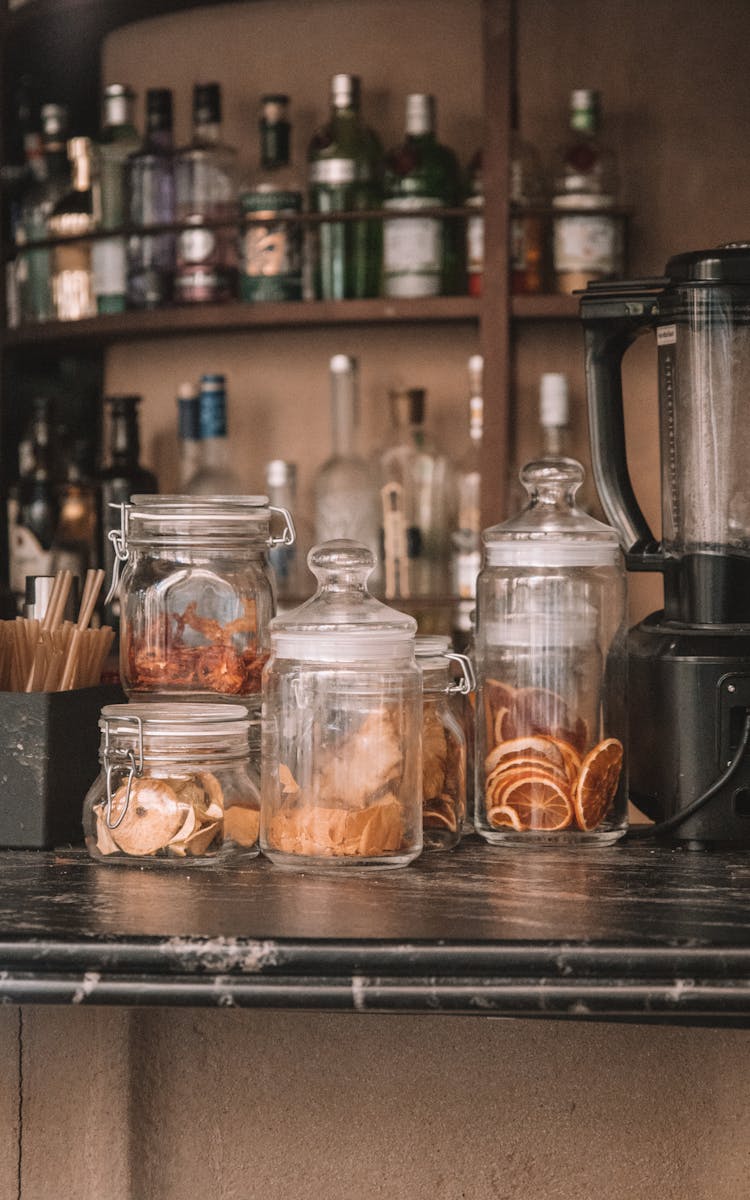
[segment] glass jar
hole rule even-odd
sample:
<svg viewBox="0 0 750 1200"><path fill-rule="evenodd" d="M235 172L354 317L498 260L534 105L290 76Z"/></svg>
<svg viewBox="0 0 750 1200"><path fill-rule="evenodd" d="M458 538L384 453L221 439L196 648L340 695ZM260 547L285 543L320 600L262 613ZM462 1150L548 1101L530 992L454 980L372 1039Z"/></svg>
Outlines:
<svg viewBox="0 0 750 1200"><path fill-rule="evenodd" d="M423 685L422 734L422 817L424 849L450 849L459 843L466 814L467 800L467 743L461 720L454 706L454 697L468 695L474 689L474 674L469 658L451 651L449 638L435 635L416 637L416 661L422 672ZM454 677L454 664L460 664L462 676L458 683Z"/></svg>
<svg viewBox="0 0 750 1200"><path fill-rule="evenodd" d="M232 855L255 856L258 848L260 794L249 765L248 732L250 721L244 705L192 703L166 704L113 704L101 709L100 773L84 800L83 821L85 841L90 854L98 860L118 863L134 861L140 864L223 861Z"/></svg>
<svg viewBox="0 0 750 1200"><path fill-rule="evenodd" d="M262 668L268 654L268 629L275 605L273 578L266 551L277 542L294 543L294 527L288 511L270 507L265 496L221 496L211 497L136 495L122 510L121 528L113 537L118 562L124 563L119 583L116 569L108 600L118 591L121 600L120 671L122 686L131 700L216 699L220 697L239 699L259 712ZM270 513L280 511L286 524L279 538L270 537Z"/></svg>
<svg viewBox="0 0 750 1200"><path fill-rule="evenodd" d="M419 854L422 844L420 723L423 679L414 659L416 621L376 601L365 584L375 565L374 553L361 544L341 538L312 548L307 563L320 584L315 595L300 607L271 621L271 656L263 674L261 848L277 864L301 867L396 867L406 865Z"/></svg>
<svg viewBox="0 0 750 1200"><path fill-rule="evenodd" d="M626 829L627 792L623 758L625 707L625 570L616 532L576 507L575 496L583 480L583 468L572 459L549 459L528 463L519 475L529 494L528 505L517 517L483 532L485 559L478 583L475 821L478 832L492 843L576 842L595 845L616 841Z"/></svg>

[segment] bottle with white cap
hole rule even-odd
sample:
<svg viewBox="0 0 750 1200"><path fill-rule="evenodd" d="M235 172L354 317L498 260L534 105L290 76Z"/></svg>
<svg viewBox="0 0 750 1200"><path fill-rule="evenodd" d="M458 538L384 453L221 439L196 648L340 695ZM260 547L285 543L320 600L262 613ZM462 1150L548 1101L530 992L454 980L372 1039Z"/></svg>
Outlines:
<svg viewBox="0 0 750 1200"><path fill-rule="evenodd" d="M568 455L570 451L570 430L569 389L567 376L563 373L547 372L541 375L539 391L539 423L541 435L541 457L555 457Z"/></svg>
<svg viewBox="0 0 750 1200"><path fill-rule="evenodd" d="M303 533L306 523L303 516L299 515L297 505L297 463L275 458L265 465L265 489L272 508L286 510L294 515L297 536L294 543L289 545L280 540L269 550L269 560L274 570L280 611L283 610L283 602L299 598L302 594L302 572L305 550L310 544L310 538Z"/></svg>
<svg viewBox="0 0 750 1200"><path fill-rule="evenodd" d="M467 448L457 466L456 477L457 503L457 525L453 535L452 578L453 593L459 597L455 628L467 637L471 629L470 614L474 607L476 580L481 564L481 453L483 430L483 357L477 353L468 359L469 395L469 439Z"/></svg>

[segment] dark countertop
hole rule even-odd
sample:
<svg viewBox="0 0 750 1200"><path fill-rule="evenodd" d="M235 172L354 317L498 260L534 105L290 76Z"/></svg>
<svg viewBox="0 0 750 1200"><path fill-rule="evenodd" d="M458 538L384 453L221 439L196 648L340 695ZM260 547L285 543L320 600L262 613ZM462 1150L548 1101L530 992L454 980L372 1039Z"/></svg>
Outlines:
<svg viewBox="0 0 750 1200"><path fill-rule="evenodd" d="M243 866L136 868L94 864L82 851L0 853L0 998L1 1002L211 1005L412 1012L427 1011L743 1025L750 1022L750 855L688 852L633 843L600 849L498 849L471 837L455 853L426 855L405 870L332 874L286 872L258 858Z"/></svg>

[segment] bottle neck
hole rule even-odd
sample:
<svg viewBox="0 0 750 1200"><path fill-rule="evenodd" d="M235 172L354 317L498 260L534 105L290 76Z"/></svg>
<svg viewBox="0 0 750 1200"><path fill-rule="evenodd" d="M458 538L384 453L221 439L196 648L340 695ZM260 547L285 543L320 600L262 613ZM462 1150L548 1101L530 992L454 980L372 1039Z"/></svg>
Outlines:
<svg viewBox="0 0 750 1200"><path fill-rule="evenodd" d="M290 159L290 151L291 129L289 123L284 120L271 123L263 119L260 124L260 159L262 168L269 170L276 170L288 166Z"/></svg>
<svg viewBox="0 0 750 1200"><path fill-rule="evenodd" d="M116 136L119 131L124 130L129 131L133 128L132 101L128 95L123 94L105 97L102 126L104 134L110 136Z"/></svg>
<svg viewBox="0 0 750 1200"><path fill-rule="evenodd" d="M221 140L221 123L213 121L209 122L200 121L196 121L193 126L193 144L198 147L202 147L211 148L219 145Z"/></svg>
<svg viewBox="0 0 750 1200"><path fill-rule="evenodd" d="M483 398L479 395L471 395L469 403L469 436L472 443L480 443L483 436Z"/></svg>
<svg viewBox="0 0 750 1200"><path fill-rule="evenodd" d="M85 192L89 190L91 185L91 163L88 155L82 154L74 157L71 163L72 186L74 191Z"/></svg>
<svg viewBox="0 0 750 1200"><path fill-rule="evenodd" d="M569 428L565 425L542 425L542 457L567 457L569 444Z"/></svg>
<svg viewBox="0 0 750 1200"><path fill-rule="evenodd" d="M357 434L359 422L357 386L353 373L333 373L331 378L332 426L333 452L336 457L352 457L356 455Z"/></svg>
<svg viewBox="0 0 750 1200"><path fill-rule="evenodd" d="M167 154L171 152L173 148L173 132L171 126L165 127L160 124L147 131L144 147L146 153Z"/></svg>
<svg viewBox="0 0 750 1200"><path fill-rule="evenodd" d="M140 451L140 440L137 413L114 413L111 420L110 439L110 461L113 466L120 466L135 467L139 465Z"/></svg>

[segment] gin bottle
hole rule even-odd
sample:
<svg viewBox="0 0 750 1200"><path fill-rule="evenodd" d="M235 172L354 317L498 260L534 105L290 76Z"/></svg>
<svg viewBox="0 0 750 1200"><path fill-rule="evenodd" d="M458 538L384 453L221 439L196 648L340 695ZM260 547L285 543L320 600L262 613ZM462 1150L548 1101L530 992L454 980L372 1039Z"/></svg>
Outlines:
<svg viewBox="0 0 750 1200"><path fill-rule="evenodd" d="M332 440L332 454L320 468L315 479L315 541L319 542L347 538L364 544L377 553L379 537L375 480L369 465L358 453L359 407L357 360L346 355L334 355L330 361Z"/></svg>
<svg viewBox="0 0 750 1200"><path fill-rule="evenodd" d="M338 74L333 76L331 84L331 112L328 124L314 135L309 148L309 204L312 212L324 214L378 209L381 202L380 167L382 152L377 136L363 123L360 113L360 80L356 75ZM315 260L315 294L323 300L373 297L379 295L382 245L381 221L377 219L320 222Z"/></svg>
<svg viewBox="0 0 750 1200"><path fill-rule="evenodd" d="M149 89L146 98L146 134L142 149L129 156L127 167L130 223L141 230L128 238L127 253L127 301L129 306L138 309L154 309L169 303L172 299L175 252L175 238L172 232L149 233L149 226L169 224L175 221L172 109L172 92L168 89Z"/></svg>
<svg viewBox="0 0 750 1200"><path fill-rule="evenodd" d="M126 222L126 170L129 158L139 147L139 138L133 123L132 112L134 94L127 86L120 84L107 85L104 91L102 132L96 150L97 174L101 228L105 230L120 230ZM126 247L124 236L95 240L92 250L92 261L97 309L100 314L123 312L126 306L127 280Z"/></svg>

